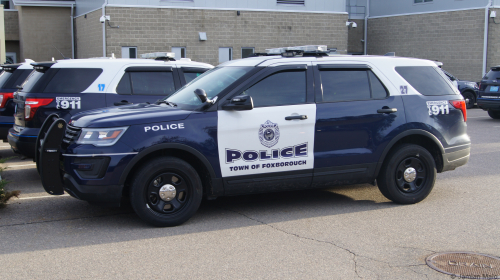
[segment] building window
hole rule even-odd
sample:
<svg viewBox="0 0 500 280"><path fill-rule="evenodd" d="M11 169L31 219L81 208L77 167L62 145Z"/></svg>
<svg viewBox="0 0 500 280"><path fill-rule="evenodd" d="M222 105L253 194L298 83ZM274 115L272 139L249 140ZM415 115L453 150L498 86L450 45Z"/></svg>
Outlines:
<svg viewBox="0 0 500 280"><path fill-rule="evenodd" d="M280 5L295 5L304 6L305 4L305 0L277 0L277 4ZM416 1L418 0L414 0Z"/></svg>
<svg viewBox="0 0 500 280"><path fill-rule="evenodd" d="M246 58L251 56L255 52L253 47L243 47L241 52L242 54L242 58Z"/></svg>
<svg viewBox="0 0 500 280"><path fill-rule="evenodd" d="M220 48L219 49L219 63L222 63L227 61L232 60L232 48L222 47Z"/></svg>
<svg viewBox="0 0 500 280"><path fill-rule="evenodd" d="M6 52L6 62L4 63L8 64L12 64L17 63L17 57L15 52Z"/></svg>
<svg viewBox="0 0 500 280"><path fill-rule="evenodd" d="M0 3L0 4L4 5L4 10L10 9L10 1L8 0L1 0Z"/></svg>
<svg viewBox="0 0 500 280"><path fill-rule="evenodd" d="M175 53L175 59L178 60L182 58L186 58L186 47L172 47L172 52Z"/></svg>
<svg viewBox="0 0 500 280"><path fill-rule="evenodd" d="M433 0L414 0L415 5L416 4L421 3L433 2Z"/></svg>
<svg viewBox="0 0 500 280"><path fill-rule="evenodd" d="M137 58L137 47L122 47L122 58Z"/></svg>

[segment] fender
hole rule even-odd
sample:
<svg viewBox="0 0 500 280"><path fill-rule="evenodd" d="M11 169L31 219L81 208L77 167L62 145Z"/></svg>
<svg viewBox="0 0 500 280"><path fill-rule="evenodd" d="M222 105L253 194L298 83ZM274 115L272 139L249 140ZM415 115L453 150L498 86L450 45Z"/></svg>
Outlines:
<svg viewBox="0 0 500 280"><path fill-rule="evenodd" d="M167 149L176 149L185 151L190 153L196 157L202 162L209 172L211 178L214 184L222 179L216 179L215 173L211 165L204 155L197 150L189 146L184 144L172 143L165 143L161 144L158 144L150 147L138 153L128 164L125 169L120 178L119 184L123 185L129 173L138 161L155 151ZM214 189L216 188L214 185Z"/></svg>
<svg viewBox="0 0 500 280"><path fill-rule="evenodd" d="M377 163L377 167L376 168L375 173L377 176L385 159L388 153L394 146L398 141L407 136L414 135L421 135L426 137L432 140L438 147L441 153L441 154L445 154L445 150L442 144L436 136L435 136L431 133L427 131L419 129L412 129L403 132L394 137L388 144L384 150L381 156L382 160Z"/></svg>

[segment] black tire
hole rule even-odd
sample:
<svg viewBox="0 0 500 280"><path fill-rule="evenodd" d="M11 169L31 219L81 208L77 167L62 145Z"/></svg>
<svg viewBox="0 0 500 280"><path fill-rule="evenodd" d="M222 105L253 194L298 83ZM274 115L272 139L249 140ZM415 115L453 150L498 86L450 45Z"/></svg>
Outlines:
<svg viewBox="0 0 500 280"><path fill-rule="evenodd" d="M492 110L488 110L488 114L491 118L496 119L500 119L500 111Z"/></svg>
<svg viewBox="0 0 500 280"><path fill-rule="evenodd" d="M202 200L202 183L195 169L188 163L180 159L173 157L159 157L151 160L143 165L140 169L134 176L131 183L130 194L130 199L132 207L138 216L145 221L156 226L162 227L169 226L176 226L185 222L193 216L199 207ZM160 197L160 189L163 187L167 188L172 186L175 188L175 194L171 193L171 201L166 201Z"/></svg>
<svg viewBox="0 0 500 280"><path fill-rule="evenodd" d="M467 109L471 109L473 108L476 101L474 93L473 93L469 91L466 91L462 93L462 95L466 103L466 107Z"/></svg>
<svg viewBox="0 0 500 280"><path fill-rule="evenodd" d="M386 158L377 179L379 189L384 196L395 203L404 204L412 204L420 202L428 196L434 185L437 173L434 159L430 153L424 148L420 146L412 144L403 144L392 150ZM410 182L406 180L404 175L405 171L412 171L408 168L412 168L416 171L414 180Z"/></svg>

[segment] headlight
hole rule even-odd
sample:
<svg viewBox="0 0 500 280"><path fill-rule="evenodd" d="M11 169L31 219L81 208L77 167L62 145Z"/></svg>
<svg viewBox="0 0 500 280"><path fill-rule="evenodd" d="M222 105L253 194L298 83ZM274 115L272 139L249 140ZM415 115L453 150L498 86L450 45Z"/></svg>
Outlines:
<svg viewBox="0 0 500 280"><path fill-rule="evenodd" d="M97 129L87 128L83 128L81 133L76 143L79 144L91 144L95 146L111 146L115 144L125 132L129 127L119 127L117 128L101 128Z"/></svg>
<svg viewBox="0 0 500 280"><path fill-rule="evenodd" d="M478 89L478 85L476 83L472 82L468 83L466 83L467 85L476 89Z"/></svg>

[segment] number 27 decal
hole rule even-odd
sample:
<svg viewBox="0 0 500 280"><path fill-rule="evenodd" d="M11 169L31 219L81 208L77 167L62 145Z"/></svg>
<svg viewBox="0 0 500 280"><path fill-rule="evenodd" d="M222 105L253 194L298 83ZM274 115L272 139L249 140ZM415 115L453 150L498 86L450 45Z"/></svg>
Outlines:
<svg viewBox="0 0 500 280"><path fill-rule="evenodd" d="M59 109L81 109L81 98L79 97L56 97L56 108Z"/></svg>
<svg viewBox="0 0 500 280"><path fill-rule="evenodd" d="M426 103L429 111L429 115L449 114L449 106L448 101L427 101Z"/></svg>

